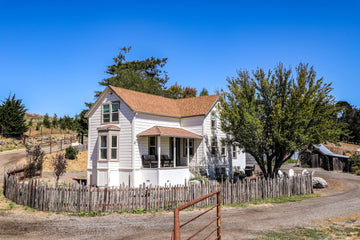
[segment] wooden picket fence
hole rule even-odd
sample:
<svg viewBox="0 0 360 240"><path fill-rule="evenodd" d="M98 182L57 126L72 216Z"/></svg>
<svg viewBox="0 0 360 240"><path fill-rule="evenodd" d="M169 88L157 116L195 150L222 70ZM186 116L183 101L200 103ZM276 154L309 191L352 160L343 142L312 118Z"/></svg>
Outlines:
<svg viewBox="0 0 360 240"><path fill-rule="evenodd" d="M138 209L153 210L172 210L179 206L219 189L221 190L221 203L226 204L246 202L263 199L313 193L312 182L312 175L304 176L299 175L291 178L278 178L267 180L263 178L259 178L251 180L247 180L233 184L227 181L221 184L216 183L212 183L192 185L182 185L159 187L155 187L142 185L137 188L123 186L115 188L97 188L75 184L63 186L52 186L42 183L38 180L20 181L15 175L9 175L5 171L4 178L4 195L18 204L25 205L42 211L63 212L87 212L100 211L98 212L129 211ZM197 207L216 205L216 196L207 199L195 205Z"/></svg>

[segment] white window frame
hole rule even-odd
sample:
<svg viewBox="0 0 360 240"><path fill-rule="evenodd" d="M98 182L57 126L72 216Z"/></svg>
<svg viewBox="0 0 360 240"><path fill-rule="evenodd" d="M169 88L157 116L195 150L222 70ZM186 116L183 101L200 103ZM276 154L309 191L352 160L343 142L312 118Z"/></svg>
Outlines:
<svg viewBox="0 0 360 240"><path fill-rule="evenodd" d="M99 135L99 160L102 161L107 161L108 159L108 135L106 134L101 134L103 135ZM104 147L102 147L102 138L105 137L106 141L106 146ZM103 149L107 150L106 151L106 158L102 158L102 154L101 154Z"/></svg>
<svg viewBox="0 0 360 240"><path fill-rule="evenodd" d="M211 129L215 129L217 128L216 124L217 125L216 119L216 115L215 111L212 111L210 115L210 119ZM213 118L214 116L214 120Z"/></svg>
<svg viewBox="0 0 360 240"><path fill-rule="evenodd" d="M109 135L111 139L110 155L110 159L113 160L113 161L118 159L118 139L119 139L118 135L112 134L110 135ZM116 142L115 147L113 143L113 138L116 137ZM113 150L115 150L116 155L114 159L113 157Z"/></svg>
<svg viewBox="0 0 360 240"><path fill-rule="evenodd" d="M225 145L224 140L222 140L221 143L221 156L225 157L226 155L226 143Z"/></svg>
<svg viewBox="0 0 360 240"><path fill-rule="evenodd" d="M234 159L238 158L237 157L236 145L232 145L232 158Z"/></svg>
<svg viewBox="0 0 360 240"><path fill-rule="evenodd" d="M157 155L157 137L161 137L159 136L150 136L148 139L148 155ZM155 141L155 145L150 145L151 141L150 139L152 138L156 139L153 141ZM150 154L150 148L155 148L155 149L154 153L156 154Z"/></svg>
<svg viewBox="0 0 360 240"><path fill-rule="evenodd" d="M194 155L194 140L193 138L189 138L189 151L190 157L193 157ZM187 157L187 140L185 137L183 140L183 156L186 157Z"/></svg>
<svg viewBox="0 0 360 240"><path fill-rule="evenodd" d="M212 156L216 156L218 152L217 147L217 139L216 137L212 137L211 140L211 144L210 142L211 146L211 154ZM214 142L214 147L213 145Z"/></svg>
<svg viewBox="0 0 360 240"><path fill-rule="evenodd" d="M115 123L119 123L119 118L120 106L120 102L118 101L114 101L116 102L105 102L102 104L101 111L101 124L108 124ZM109 122L104 122L104 106L107 105L109 106ZM113 114L116 112L113 112L113 105L114 105L116 104L118 105L117 112L117 117L118 117L117 121L113 121Z"/></svg>
<svg viewBox="0 0 360 240"><path fill-rule="evenodd" d="M109 130L111 131L106 130L106 131L99 132L98 137L99 144L98 149L98 157L99 161L119 161L119 145L120 131ZM102 149L106 149L107 159L101 158L101 151ZM106 139L106 147L102 147L101 144L101 138L103 137L107 138ZM113 146L113 136L115 136L117 140L116 145L117 146ZM116 150L116 158L112 158L112 150Z"/></svg>

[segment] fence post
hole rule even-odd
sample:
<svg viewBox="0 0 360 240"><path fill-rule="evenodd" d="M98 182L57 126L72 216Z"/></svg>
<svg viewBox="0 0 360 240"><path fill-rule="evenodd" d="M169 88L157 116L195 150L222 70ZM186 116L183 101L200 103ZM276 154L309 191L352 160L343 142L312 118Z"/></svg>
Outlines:
<svg viewBox="0 0 360 240"><path fill-rule="evenodd" d="M221 210L220 204L221 204L220 200L221 202L220 196L220 192L217 192L217 239L221 240L221 227L220 229L221 223L221 215L220 208Z"/></svg>
<svg viewBox="0 0 360 240"><path fill-rule="evenodd" d="M77 202L77 212L80 213L81 207L80 208L81 202L80 200L81 196L81 188L82 188L80 184L78 191Z"/></svg>
<svg viewBox="0 0 360 240"><path fill-rule="evenodd" d="M107 189L108 191L107 187L105 187L104 192L104 197L103 212L107 211L106 210L106 206L107 198Z"/></svg>
<svg viewBox="0 0 360 240"><path fill-rule="evenodd" d="M180 230L179 215L179 209L176 208L174 212L174 239L176 240L180 240Z"/></svg>

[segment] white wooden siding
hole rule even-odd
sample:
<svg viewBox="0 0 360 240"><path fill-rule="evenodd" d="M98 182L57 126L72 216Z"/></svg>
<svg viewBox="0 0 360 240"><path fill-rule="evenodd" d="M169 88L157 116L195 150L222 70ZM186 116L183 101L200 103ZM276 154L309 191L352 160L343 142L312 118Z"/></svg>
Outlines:
<svg viewBox="0 0 360 240"><path fill-rule="evenodd" d="M98 172L97 176L93 176L94 183L100 186L104 186L104 184L109 184L108 176L110 176L110 171L118 170L120 168L131 168L131 136L132 132L131 123L133 119L134 115L133 113L124 102L123 102L114 94L108 93L102 100L98 106L89 117L88 145L88 170L97 169L103 169ZM98 150L98 127L104 126L101 122L102 107L102 103L107 102L115 102L120 101L119 122L118 124L109 123L108 125L114 125L119 127L120 129L118 140L118 161L104 162L98 162L99 153ZM116 173L112 173L113 176ZM113 181L117 182L116 180Z"/></svg>
<svg viewBox="0 0 360 240"><path fill-rule="evenodd" d="M152 127L156 126L160 126L180 128L180 119L176 118L157 116L146 114L137 114L135 121L135 136L140 133ZM135 147L134 158L134 169L140 169L142 165L141 158L142 155L148 155L148 137L141 137L136 139L137 146ZM168 138L161 137L161 154L169 154L169 142Z"/></svg>
<svg viewBox="0 0 360 240"><path fill-rule="evenodd" d="M191 132L195 133L199 135L202 135L202 125L204 120L204 116L198 116L196 117L182 118L180 122L181 123L181 127Z"/></svg>

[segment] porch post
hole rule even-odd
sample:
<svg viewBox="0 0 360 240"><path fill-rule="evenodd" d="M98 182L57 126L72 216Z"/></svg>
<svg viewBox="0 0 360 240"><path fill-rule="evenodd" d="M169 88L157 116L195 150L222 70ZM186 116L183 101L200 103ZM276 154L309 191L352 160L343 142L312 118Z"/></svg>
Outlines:
<svg viewBox="0 0 360 240"><path fill-rule="evenodd" d="M174 136L173 141L173 156L174 168L176 168L176 139Z"/></svg>
<svg viewBox="0 0 360 240"><path fill-rule="evenodd" d="M158 138L158 168L162 167L161 166L161 141L160 136L156 137Z"/></svg>
<svg viewBox="0 0 360 240"><path fill-rule="evenodd" d="M189 168L189 159L190 155L189 146L189 138L187 138L187 165Z"/></svg>

